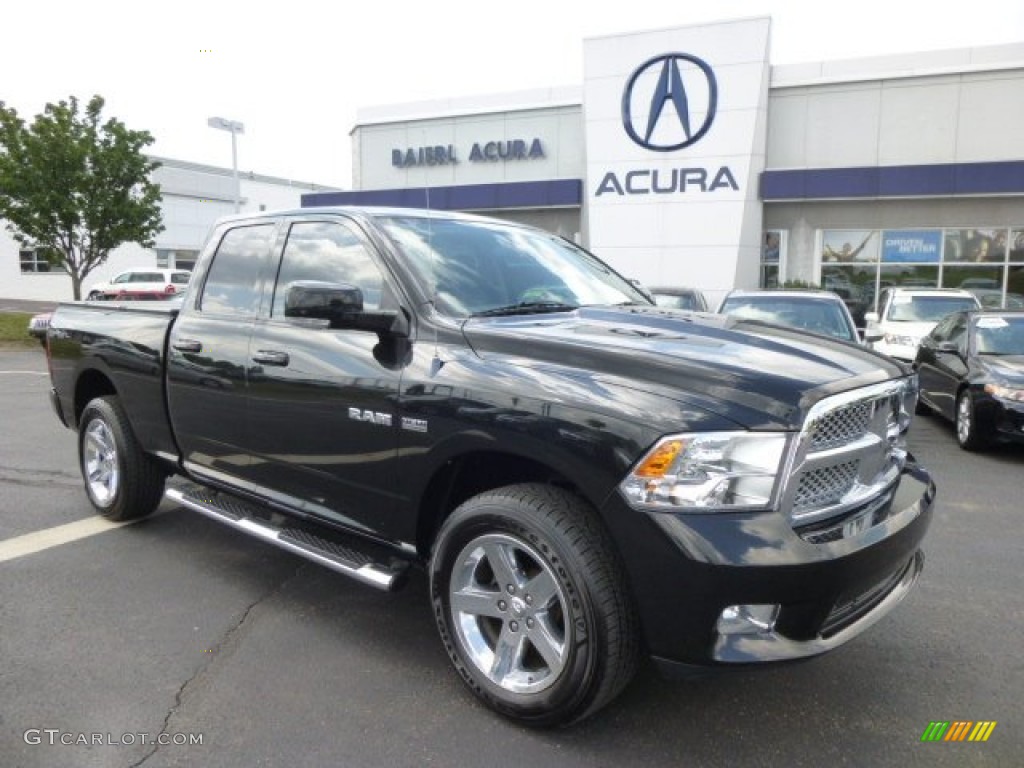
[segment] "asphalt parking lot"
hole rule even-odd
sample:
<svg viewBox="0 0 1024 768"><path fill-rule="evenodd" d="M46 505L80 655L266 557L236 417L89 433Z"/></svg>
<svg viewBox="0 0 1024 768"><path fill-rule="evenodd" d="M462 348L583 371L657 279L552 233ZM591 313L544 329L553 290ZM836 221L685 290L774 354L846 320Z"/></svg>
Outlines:
<svg viewBox="0 0 1024 768"><path fill-rule="evenodd" d="M959 451L947 424L919 417L910 433L911 449L935 476L940 491L921 584L900 608L853 643L811 662L682 682L668 682L646 667L622 697L596 718L574 729L536 732L508 723L478 706L453 673L434 630L421 575L399 594L384 595L166 503L155 517L133 525L95 530L76 467L75 436L61 427L49 409L45 360L40 350L0 348L0 766L423 766L735 766L1020 765L1024 747L1024 584L1021 488L1024 448L1009 448L978 456ZM997 721L986 743L921 743L926 726L935 721ZM53 530L71 540L54 546Z"/></svg>

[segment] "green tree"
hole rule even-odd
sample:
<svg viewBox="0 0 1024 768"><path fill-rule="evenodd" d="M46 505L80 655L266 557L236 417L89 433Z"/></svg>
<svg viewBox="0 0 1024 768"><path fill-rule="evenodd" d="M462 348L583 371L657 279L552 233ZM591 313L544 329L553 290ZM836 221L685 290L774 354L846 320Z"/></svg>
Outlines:
<svg viewBox="0 0 1024 768"><path fill-rule="evenodd" d="M118 119L101 120L104 99L96 95L80 114L77 98L47 105L29 126L0 100L0 214L14 238L26 248L33 248L70 274L75 301L81 298L82 279L106 260L113 249L129 241L152 249L155 235L162 231L159 186L150 181L150 175L159 165L140 151L154 141L149 131L131 131Z"/></svg>

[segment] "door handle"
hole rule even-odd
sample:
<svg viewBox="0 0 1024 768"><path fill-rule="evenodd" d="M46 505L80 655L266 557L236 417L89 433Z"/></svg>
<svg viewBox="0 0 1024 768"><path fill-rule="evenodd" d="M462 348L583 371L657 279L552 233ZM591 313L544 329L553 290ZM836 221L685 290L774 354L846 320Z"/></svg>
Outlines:
<svg viewBox="0 0 1024 768"><path fill-rule="evenodd" d="M284 352L269 350L258 350L252 357L253 361L264 365L283 366L288 366L290 358L288 354Z"/></svg>
<svg viewBox="0 0 1024 768"><path fill-rule="evenodd" d="M200 341L192 339L179 339L171 343L175 350L185 353L198 353L202 351L202 345Z"/></svg>

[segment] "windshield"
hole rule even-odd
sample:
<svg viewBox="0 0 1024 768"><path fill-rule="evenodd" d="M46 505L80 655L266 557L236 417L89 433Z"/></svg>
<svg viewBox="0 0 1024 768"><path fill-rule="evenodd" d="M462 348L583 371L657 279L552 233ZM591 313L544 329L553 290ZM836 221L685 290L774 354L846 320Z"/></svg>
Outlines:
<svg viewBox="0 0 1024 768"><path fill-rule="evenodd" d="M979 354L1000 355L1024 355L1024 316L1017 317L997 316L982 316L977 319L975 326L977 350Z"/></svg>
<svg viewBox="0 0 1024 768"><path fill-rule="evenodd" d="M803 297L773 297L733 296L723 302L720 313L809 331L849 341L857 341L856 333L848 321L843 307L834 301Z"/></svg>
<svg viewBox="0 0 1024 768"><path fill-rule="evenodd" d="M429 218L417 216L390 216L376 219L402 253L426 292L435 298L436 310L447 315L457 317L485 314L514 314L539 311L563 311L583 306L650 303L635 287L584 250L553 234L497 222Z"/></svg>
<svg viewBox="0 0 1024 768"><path fill-rule="evenodd" d="M914 322L929 322L936 323L948 314L977 308L977 304L974 298L950 296L895 296L889 308L886 319L891 321Z"/></svg>

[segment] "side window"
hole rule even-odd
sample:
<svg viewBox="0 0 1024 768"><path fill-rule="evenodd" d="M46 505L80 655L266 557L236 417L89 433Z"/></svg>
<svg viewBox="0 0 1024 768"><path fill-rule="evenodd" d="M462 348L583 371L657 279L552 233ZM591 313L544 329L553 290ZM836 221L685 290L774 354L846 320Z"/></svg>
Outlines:
<svg viewBox="0 0 1024 768"><path fill-rule="evenodd" d="M940 322L929 335L937 342L941 342L949 339L951 331L956 321L957 316L951 315Z"/></svg>
<svg viewBox="0 0 1024 768"><path fill-rule="evenodd" d="M958 347L961 351L965 351L966 347L966 331L967 329L966 316L962 315L956 315L951 329L949 334L948 341L956 343Z"/></svg>
<svg viewBox="0 0 1024 768"><path fill-rule="evenodd" d="M119 284L126 283L130 281L132 277L132 273L124 273L114 278L111 282L114 284Z"/></svg>
<svg viewBox="0 0 1024 768"><path fill-rule="evenodd" d="M173 273L171 280L173 284L184 285L188 283L190 277L189 273Z"/></svg>
<svg viewBox="0 0 1024 768"><path fill-rule="evenodd" d="M272 317L284 318L285 293L289 284L296 281L309 280L351 285L362 289L364 309L380 309L382 301L382 291L385 282L382 273L363 242L347 224L340 222L298 222L291 226L283 256L274 296Z"/></svg>
<svg viewBox="0 0 1024 768"><path fill-rule="evenodd" d="M228 231L221 240L206 278L200 306L202 312L237 314L248 316L255 315L259 310L261 274L269 260L275 225L271 224L237 227Z"/></svg>

